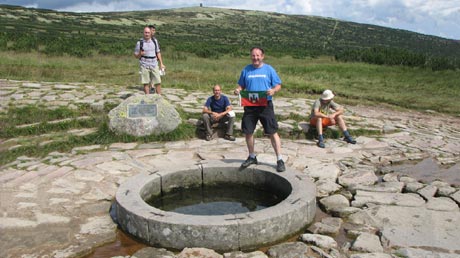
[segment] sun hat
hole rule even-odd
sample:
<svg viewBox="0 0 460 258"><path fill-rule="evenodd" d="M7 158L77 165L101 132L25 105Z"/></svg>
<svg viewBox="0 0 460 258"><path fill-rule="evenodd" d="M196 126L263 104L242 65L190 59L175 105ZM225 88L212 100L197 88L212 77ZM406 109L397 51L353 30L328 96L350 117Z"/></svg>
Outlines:
<svg viewBox="0 0 460 258"><path fill-rule="evenodd" d="M333 94L331 90L325 90L321 95L321 99L324 100L329 100L333 99L335 95Z"/></svg>

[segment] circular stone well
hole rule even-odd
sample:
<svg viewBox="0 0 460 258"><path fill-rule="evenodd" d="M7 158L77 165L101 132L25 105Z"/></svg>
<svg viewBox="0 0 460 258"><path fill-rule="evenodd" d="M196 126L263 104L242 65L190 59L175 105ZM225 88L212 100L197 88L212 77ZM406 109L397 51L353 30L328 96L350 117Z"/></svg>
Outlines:
<svg viewBox="0 0 460 258"><path fill-rule="evenodd" d="M282 173L277 173L273 167L264 165L252 166L243 170L239 170L240 162L216 161L212 161L187 168L175 169L148 174L144 173L130 178L120 186L116 194L116 215L118 223L123 230L139 238L150 245L181 250L186 247L204 247L219 251L250 250L280 241L296 234L305 229L307 225L313 221L316 210L316 188L314 184L307 176L289 169ZM147 204L146 200L178 188L194 187L219 183L239 183L247 185L261 185L274 192L284 193L287 198L275 205L258 211L235 214L205 216L201 215L188 215L160 210Z"/></svg>

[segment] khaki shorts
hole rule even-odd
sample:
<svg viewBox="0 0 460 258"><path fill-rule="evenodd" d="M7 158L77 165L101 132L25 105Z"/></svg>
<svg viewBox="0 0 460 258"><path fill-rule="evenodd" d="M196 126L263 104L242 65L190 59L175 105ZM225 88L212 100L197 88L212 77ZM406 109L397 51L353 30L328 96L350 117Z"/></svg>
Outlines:
<svg viewBox="0 0 460 258"><path fill-rule="evenodd" d="M153 68L146 68L141 66L140 69L139 73L140 75L141 84L145 84L156 85L161 83L161 80L159 68L160 67L156 66Z"/></svg>

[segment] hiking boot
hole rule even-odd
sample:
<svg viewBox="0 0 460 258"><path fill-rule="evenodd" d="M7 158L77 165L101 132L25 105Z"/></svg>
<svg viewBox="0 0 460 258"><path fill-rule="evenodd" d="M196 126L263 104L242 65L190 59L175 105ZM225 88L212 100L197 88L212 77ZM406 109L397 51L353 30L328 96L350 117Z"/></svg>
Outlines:
<svg viewBox="0 0 460 258"><path fill-rule="evenodd" d="M356 144L356 140L355 140L350 136L348 137L344 137L344 141L346 141L348 143L352 144Z"/></svg>
<svg viewBox="0 0 460 258"><path fill-rule="evenodd" d="M206 135L205 139L207 140L205 141L211 141L212 140L212 136L210 135Z"/></svg>
<svg viewBox="0 0 460 258"><path fill-rule="evenodd" d="M231 135L226 135L225 134L224 139L230 141L235 141L235 137Z"/></svg>
<svg viewBox="0 0 460 258"><path fill-rule="evenodd" d="M283 160L278 160L277 162L277 166L276 168L277 172L284 172L286 170L285 165Z"/></svg>
<svg viewBox="0 0 460 258"><path fill-rule="evenodd" d="M325 148L325 145L323 141L318 141L317 144L317 146L321 148Z"/></svg>
<svg viewBox="0 0 460 258"><path fill-rule="evenodd" d="M245 161L241 164L241 168L246 168L251 165L254 164L258 164L257 158L255 157L253 158L249 156L246 161Z"/></svg>

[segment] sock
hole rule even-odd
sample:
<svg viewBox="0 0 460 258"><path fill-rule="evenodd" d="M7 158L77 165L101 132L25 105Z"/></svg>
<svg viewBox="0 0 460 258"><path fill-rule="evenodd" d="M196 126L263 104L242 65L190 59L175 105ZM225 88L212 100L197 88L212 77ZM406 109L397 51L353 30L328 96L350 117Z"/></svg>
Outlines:
<svg viewBox="0 0 460 258"><path fill-rule="evenodd" d="M249 157L254 158L256 157L255 153L251 153L250 152Z"/></svg>
<svg viewBox="0 0 460 258"><path fill-rule="evenodd" d="M323 135L321 133L318 137L319 142L320 141L324 141Z"/></svg>
<svg viewBox="0 0 460 258"><path fill-rule="evenodd" d="M350 138L350 134L349 134L348 130L344 130L346 131L343 131L343 133L346 138Z"/></svg>
<svg viewBox="0 0 460 258"><path fill-rule="evenodd" d="M282 155L278 155L277 158L277 160L282 160Z"/></svg>

